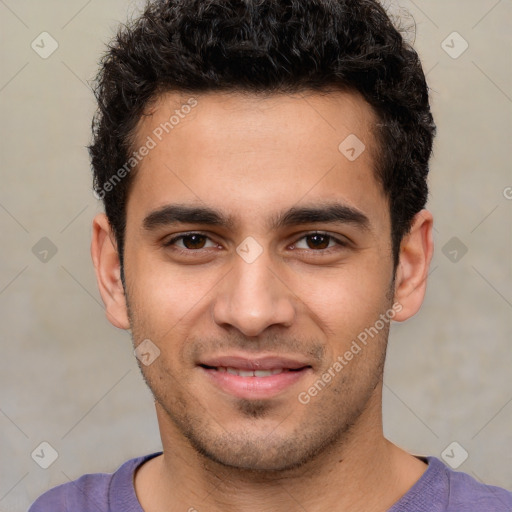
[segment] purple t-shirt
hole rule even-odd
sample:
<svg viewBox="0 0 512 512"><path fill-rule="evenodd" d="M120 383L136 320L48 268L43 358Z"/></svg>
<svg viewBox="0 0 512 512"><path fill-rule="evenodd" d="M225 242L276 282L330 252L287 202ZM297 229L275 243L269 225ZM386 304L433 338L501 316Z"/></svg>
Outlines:
<svg viewBox="0 0 512 512"><path fill-rule="evenodd" d="M414 486L387 512L512 512L512 493L500 488L486 485L480 483L467 474L451 470L435 457L425 457L428 468ZM126 461L114 474L88 474L72 482L65 483L46 492L35 501L28 512L144 512L136 496L134 486L134 473L138 466L162 452L160 452Z"/></svg>

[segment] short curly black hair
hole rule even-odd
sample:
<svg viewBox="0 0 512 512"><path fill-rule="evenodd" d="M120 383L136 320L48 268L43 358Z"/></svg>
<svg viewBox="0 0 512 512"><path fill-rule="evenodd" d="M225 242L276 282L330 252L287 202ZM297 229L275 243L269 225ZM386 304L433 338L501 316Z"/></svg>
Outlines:
<svg viewBox="0 0 512 512"><path fill-rule="evenodd" d="M235 91L271 94L337 90L358 91L373 108L379 121L373 129L378 146L378 157L375 162L375 174L388 197L392 228L391 237L395 267L397 263L401 240L410 229L413 217L425 206L428 194L427 177L435 127L429 104L428 88L418 55L394 26L383 7L375 0L155 0L148 2L142 14L119 30L102 59L95 87L98 109L92 123L93 140L89 148L94 174L94 188L103 200L106 213L116 238L122 269L127 197L134 174L126 172L126 163L133 151L132 142L137 124L150 103L163 93L173 91L188 93ZM112 180L118 172L124 167L123 179Z"/></svg>

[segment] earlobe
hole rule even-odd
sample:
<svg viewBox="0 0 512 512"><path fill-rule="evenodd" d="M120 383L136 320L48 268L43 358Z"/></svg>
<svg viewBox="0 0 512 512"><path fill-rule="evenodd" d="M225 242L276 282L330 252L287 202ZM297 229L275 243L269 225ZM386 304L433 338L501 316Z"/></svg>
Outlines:
<svg viewBox="0 0 512 512"><path fill-rule="evenodd" d="M433 253L433 241L432 237L433 221L432 214L427 210L422 210L415 216L409 233L403 237L400 249L399 263L397 268L395 282L395 295L394 300L402 306L401 311L393 318L397 321L404 321L416 314L420 308L425 295L429 268Z"/></svg>
<svg viewBox="0 0 512 512"><path fill-rule="evenodd" d="M91 254L93 261L98 285L101 296L106 308L106 314L109 321L115 326L122 329L130 329L127 308L126 299L120 273L120 260L114 235L106 215L102 213L97 215L93 221L93 225L91 247Z"/></svg>

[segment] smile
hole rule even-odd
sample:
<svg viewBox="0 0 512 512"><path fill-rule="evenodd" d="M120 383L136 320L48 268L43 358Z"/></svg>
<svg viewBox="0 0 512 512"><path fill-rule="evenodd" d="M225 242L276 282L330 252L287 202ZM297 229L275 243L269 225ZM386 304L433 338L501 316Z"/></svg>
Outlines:
<svg viewBox="0 0 512 512"><path fill-rule="evenodd" d="M284 372L295 371L299 371L303 368L294 369L286 368L278 368L266 370L246 370L238 368L230 367L210 367L205 365L201 365L206 369L215 370L222 373L226 373L243 377L268 377L274 375L280 374Z"/></svg>
<svg viewBox="0 0 512 512"><path fill-rule="evenodd" d="M208 383L224 394L241 399L270 399L290 390L301 380L312 371L312 367L303 361L272 357L253 359L234 357L222 357L199 363L198 368L206 378Z"/></svg>

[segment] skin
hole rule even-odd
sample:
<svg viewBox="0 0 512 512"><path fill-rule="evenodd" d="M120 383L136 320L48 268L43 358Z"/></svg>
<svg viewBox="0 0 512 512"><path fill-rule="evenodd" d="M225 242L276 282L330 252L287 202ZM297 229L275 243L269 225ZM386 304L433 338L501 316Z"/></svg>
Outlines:
<svg viewBox="0 0 512 512"><path fill-rule="evenodd" d="M426 210L419 212L400 247L400 261L394 276L388 201L372 170L378 151L371 131L377 120L368 104L356 93L336 92L258 97L254 95L212 93L197 95L198 105L143 159L133 180L128 199L124 258L125 290L121 282L118 250L106 216L100 213L93 222L92 255L107 316L117 328L131 329L134 346L149 338L161 352L151 365L138 364L153 393L164 453L143 465L136 473L134 485L139 501L146 512L207 510L211 512L302 511L386 511L423 475L427 465L384 439L382 428L382 376L388 333L388 324L306 405L297 400L300 392L307 391L350 347L353 340L395 304L400 307L393 320L402 322L415 314L422 303L432 251L432 215ZM274 354L300 359L311 367L292 385L268 399L237 398L213 385L197 362L211 356L230 353L251 357ZM144 218L163 207L174 204L208 207L233 218L232 226L213 226L192 222L144 227ZM367 223L311 221L287 226L271 226L271 220L293 207L323 206L336 201L363 214ZM187 100L175 93L160 96L137 125L136 147ZM356 134L367 148L355 161L349 161L337 148L349 134ZM248 236L256 240L263 252L250 264L235 251ZM172 237L192 231L206 236L166 244ZM318 231L329 236L311 238ZM329 235L346 243L340 246Z"/></svg>

